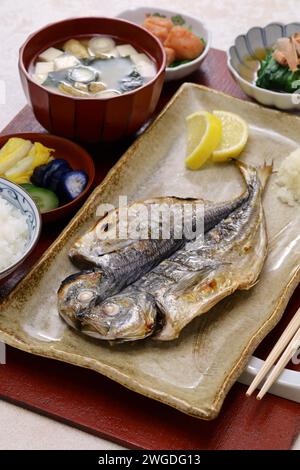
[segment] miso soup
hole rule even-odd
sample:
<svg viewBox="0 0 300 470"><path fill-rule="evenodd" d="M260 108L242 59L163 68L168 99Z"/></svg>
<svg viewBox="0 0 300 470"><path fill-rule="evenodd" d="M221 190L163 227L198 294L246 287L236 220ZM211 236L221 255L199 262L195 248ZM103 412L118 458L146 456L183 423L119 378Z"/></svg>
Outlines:
<svg viewBox="0 0 300 470"><path fill-rule="evenodd" d="M155 76L157 71L155 62L147 55L139 51L129 44L118 44L113 38L105 36L96 36L86 39L71 39L55 47L50 47L39 55L38 59L31 69L32 76L35 81L50 89L54 89L63 94L86 98L106 98L119 95L136 89L147 83Z"/></svg>

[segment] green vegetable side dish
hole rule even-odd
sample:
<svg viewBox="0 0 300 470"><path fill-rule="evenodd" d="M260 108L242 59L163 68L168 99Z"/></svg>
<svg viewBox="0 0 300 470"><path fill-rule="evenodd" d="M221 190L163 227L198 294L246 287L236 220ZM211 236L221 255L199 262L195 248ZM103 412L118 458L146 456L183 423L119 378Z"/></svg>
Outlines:
<svg viewBox="0 0 300 470"><path fill-rule="evenodd" d="M294 72L291 71L288 67L280 65L273 57L271 51L268 51L267 55L261 62L260 68L257 73L257 77L256 84L258 87L275 91L282 92L292 93L296 91L300 88L300 69Z"/></svg>

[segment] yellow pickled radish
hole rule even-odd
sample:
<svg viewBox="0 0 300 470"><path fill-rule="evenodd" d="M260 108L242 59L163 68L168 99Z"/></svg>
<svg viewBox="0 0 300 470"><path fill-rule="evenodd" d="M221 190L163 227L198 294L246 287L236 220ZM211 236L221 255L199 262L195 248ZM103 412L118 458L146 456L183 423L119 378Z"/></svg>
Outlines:
<svg viewBox="0 0 300 470"><path fill-rule="evenodd" d="M19 161L18 163L5 172L5 177L8 178L22 176L23 174L28 172L32 170L32 165L34 158L31 156L27 156Z"/></svg>
<svg viewBox="0 0 300 470"><path fill-rule="evenodd" d="M9 176L11 177L7 178L8 180L20 185L21 184L30 183L30 178L32 174L32 170L31 172L28 172L21 175L15 176Z"/></svg>
<svg viewBox="0 0 300 470"><path fill-rule="evenodd" d="M192 170L197 170L209 159L212 153L218 146L221 140L222 132L222 125L220 120L217 116L205 111L200 111L192 114L186 118L187 130L187 156L185 162L187 167Z"/></svg>
<svg viewBox="0 0 300 470"><path fill-rule="evenodd" d="M16 164L27 155L32 146L32 144L29 140L25 140L20 138L12 138L0 149L0 174L3 174Z"/></svg>
<svg viewBox="0 0 300 470"><path fill-rule="evenodd" d="M34 157L33 164L33 169L38 166L48 163L50 161L51 155L55 150L50 148L48 148L42 144L36 141L28 154L28 156L32 156Z"/></svg>

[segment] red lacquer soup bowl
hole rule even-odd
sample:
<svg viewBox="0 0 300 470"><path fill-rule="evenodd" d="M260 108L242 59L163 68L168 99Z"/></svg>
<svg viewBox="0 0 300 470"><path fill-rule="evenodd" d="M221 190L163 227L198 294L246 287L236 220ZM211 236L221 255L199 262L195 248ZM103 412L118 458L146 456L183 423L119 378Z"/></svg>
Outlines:
<svg viewBox="0 0 300 470"><path fill-rule="evenodd" d="M151 116L157 104L163 86L166 62L165 53L161 44L153 35L141 27L127 21L114 18L89 17L68 19L47 26L32 34L20 49L19 62L19 70L22 83L27 99L33 110L36 118L42 126L51 133L86 143L111 142L132 134L138 130ZM120 43L129 43L139 51L145 53L152 58L156 66L157 72L154 78L139 88L121 95L103 99L67 96L37 83L31 76L30 69L39 55L48 48L64 42L69 39L74 38L86 37L103 34L111 36Z"/></svg>

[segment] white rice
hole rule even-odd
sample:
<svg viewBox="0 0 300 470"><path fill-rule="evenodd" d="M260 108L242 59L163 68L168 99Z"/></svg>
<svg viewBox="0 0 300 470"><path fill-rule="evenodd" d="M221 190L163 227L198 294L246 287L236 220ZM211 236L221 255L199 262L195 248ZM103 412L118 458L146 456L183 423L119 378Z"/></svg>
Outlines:
<svg viewBox="0 0 300 470"><path fill-rule="evenodd" d="M296 149L295 151L291 152L287 158L283 161L278 171L276 182L280 187L277 192L279 198L282 202L287 204L293 207L296 203L300 203L300 149Z"/></svg>
<svg viewBox="0 0 300 470"><path fill-rule="evenodd" d="M25 251L29 235L28 226L26 220L26 216L23 215L20 210L16 208L2 197L0 195L0 272L12 265L20 259Z"/></svg>

